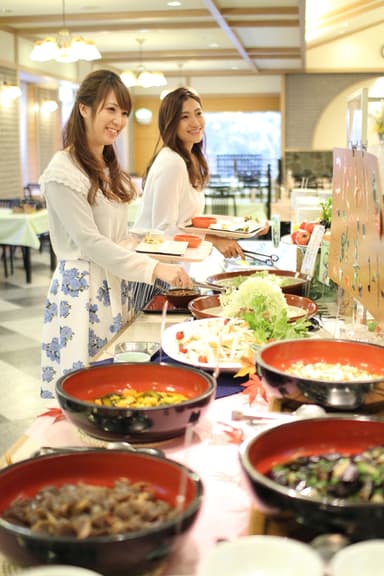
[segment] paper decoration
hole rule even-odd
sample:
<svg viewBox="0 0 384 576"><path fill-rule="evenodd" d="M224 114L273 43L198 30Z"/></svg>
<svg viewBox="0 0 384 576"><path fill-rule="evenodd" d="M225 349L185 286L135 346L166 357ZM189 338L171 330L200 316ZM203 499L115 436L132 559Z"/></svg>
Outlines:
<svg viewBox="0 0 384 576"><path fill-rule="evenodd" d="M383 227L383 198L377 157L364 151L352 149L334 149L334 156L331 240L328 267L328 273L331 279L344 289L367 309L370 314L378 321L384 321L384 250Z"/></svg>

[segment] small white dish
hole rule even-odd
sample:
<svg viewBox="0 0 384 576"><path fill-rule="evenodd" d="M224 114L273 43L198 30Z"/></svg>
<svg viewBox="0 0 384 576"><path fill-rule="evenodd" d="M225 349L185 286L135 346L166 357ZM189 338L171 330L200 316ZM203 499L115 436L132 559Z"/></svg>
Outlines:
<svg viewBox="0 0 384 576"><path fill-rule="evenodd" d="M276 536L263 536L247 536L230 541L226 541L218 544L208 552L204 559L200 562L197 572L197 576L257 576L323 576L324 570L324 564L319 555L309 545L286 537Z"/></svg>
<svg viewBox="0 0 384 576"><path fill-rule="evenodd" d="M329 567L329 572L330 576L383 576L384 572L384 539L374 539L356 543L346 547L336 553L330 562Z"/></svg>
<svg viewBox="0 0 384 576"><path fill-rule="evenodd" d="M114 350L114 362L149 362L154 354L160 349L160 345L158 342L148 341L128 341L116 344Z"/></svg>
<svg viewBox="0 0 384 576"><path fill-rule="evenodd" d="M151 357L149 353L138 351L127 351L114 354L114 362L116 363L129 362L133 363L140 362L149 362Z"/></svg>

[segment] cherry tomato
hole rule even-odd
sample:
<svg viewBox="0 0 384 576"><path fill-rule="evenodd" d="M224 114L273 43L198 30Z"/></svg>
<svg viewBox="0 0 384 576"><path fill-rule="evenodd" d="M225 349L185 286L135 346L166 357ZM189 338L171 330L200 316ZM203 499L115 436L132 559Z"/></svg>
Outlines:
<svg viewBox="0 0 384 576"><path fill-rule="evenodd" d="M183 331L180 331L176 332L176 339L178 340L182 340L184 337L184 333Z"/></svg>

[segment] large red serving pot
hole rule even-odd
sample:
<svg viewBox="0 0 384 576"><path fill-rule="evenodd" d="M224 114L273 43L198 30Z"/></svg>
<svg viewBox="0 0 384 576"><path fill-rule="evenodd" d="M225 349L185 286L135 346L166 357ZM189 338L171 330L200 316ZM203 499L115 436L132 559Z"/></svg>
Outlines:
<svg viewBox="0 0 384 576"><path fill-rule="evenodd" d="M327 338L302 339L279 341L267 345L258 351L256 357L257 371L270 395L283 396L300 393L311 401L331 408L343 410L352 410L363 404L368 393L377 390L384 391L384 347L370 343L365 342ZM306 377L289 374L287 370L292 363L298 361L308 364L320 362L358 367L370 371L375 376L349 382L336 378L332 381L328 380L322 380L320 376Z"/></svg>
<svg viewBox="0 0 384 576"><path fill-rule="evenodd" d="M0 471L0 552L20 565L26 566L42 564L72 564L85 567L106 574L142 575L157 568L168 555L181 547L184 537L196 518L202 503L203 487L199 476L187 467L166 458L123 450L92 449L80 452L66 452L31 458L10 466ZM33 532L29 529L11 524L2 518L4 512L16 498L33 496L44 487L83 482L90 484L111 486L119 478L128 478L131 482L146 481L154 488L156 496L179 508L175 516L167 522L138 531L83 539L45 535ZM178 497L182 486L185 490L182 505Z"/></svg>
<svg viewBox="0 0 384 576"><path fill-rule="evenodd" d="M300 522L318 532L342 532L353 539L374 538L384 538L384 503L353 503L338 499L327 501L311 496L306 496L297 491L283 486L268 477L267 474L273 465L284 463L298 456L318 455L326 453L355 454L374 446L382 446L384 435L384 419L354 416L340 415L292 421L269 428L256 436L248 438L240 447L240 461L247 478L257 498L274 514L282 512L289 512Z"/></svg>
<svg viewBox="0 0 384 576"><path fill-rule="evenodd" d="M198 422L215 396L216 383L211 374L194 368L163 363L117 363L106 365L99 365L74 371L58 379L56 386L56 395L61 408L74 425L90 435L107 441L156 442L175 437L182 434L188 426ZM125 408L102 406L95 403L95 399L109 393L121 391L130 388L141 392L151 390L180 392L189 398L183 403L165 406L142 408Z"/></svg>

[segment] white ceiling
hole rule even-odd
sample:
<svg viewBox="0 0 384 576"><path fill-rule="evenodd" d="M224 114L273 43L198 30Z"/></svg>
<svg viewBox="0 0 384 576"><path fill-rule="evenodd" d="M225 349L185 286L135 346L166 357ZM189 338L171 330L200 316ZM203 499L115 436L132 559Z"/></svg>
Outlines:
<svg viewBox="0 0 384 576"><path fill-rule="evenodd" d="M238 88L241 84L261 76L310 71L323 71L343 72L355 65L361 71L378 73L383 69L384 59L380 51L384 41L384 0L236 0L181 0L179 7L169 7L167 0L65 0L65 18L63 23L63 0L0 0L0 30L14 33L32 41L58 32L65 24L73 34L94 40L102 55L99 65L105 65L120 72L126 69L135 69L140 63L140 51L137 39L144 38L141 61L149 69L163 71L171 84L181 78L188 84L193 79L208 83L225 79L228 92L228 81ZM375 58L369 55L357 64L355 57L346 63L345 54L339 47L347 41L348 46L354 43L370 46ZM307 19L307 45L305 41L305 19Z"/></svg>

